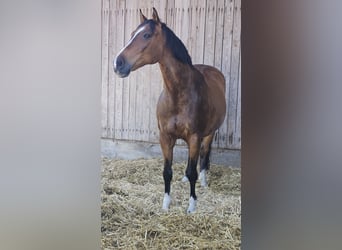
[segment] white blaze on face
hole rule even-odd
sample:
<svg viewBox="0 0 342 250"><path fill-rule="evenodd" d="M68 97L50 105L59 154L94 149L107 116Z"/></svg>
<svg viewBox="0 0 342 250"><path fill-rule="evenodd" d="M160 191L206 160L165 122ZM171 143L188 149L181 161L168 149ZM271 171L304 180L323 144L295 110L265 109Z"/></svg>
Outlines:
<svg viewBox="0 0 342 250"><path fill-rule="evenodd" d="M163 210L168 211L171 201L171 198L169 194L165 193L164 195L162 208Z"/></svg>
<svg viewBox="0 0 342 250"><path fill-rule="evenodd" d="M118 53L114 60L114 68L116 68L116 65L117 57L130 45L137 36L139 34L143 31L145 30L146 26L142 26L144 27L140 27L136 32L134 35L128 42Z"/></svg>

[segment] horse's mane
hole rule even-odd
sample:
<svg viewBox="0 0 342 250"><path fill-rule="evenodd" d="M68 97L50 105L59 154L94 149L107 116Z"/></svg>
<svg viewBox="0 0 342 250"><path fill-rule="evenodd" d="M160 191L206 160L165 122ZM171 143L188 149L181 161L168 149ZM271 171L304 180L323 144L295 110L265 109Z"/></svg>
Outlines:
<svg viewBox="0 0 342 250"><path fill-rule="evenodd" d="M183 43L165 23L161 23L162 25L162 30L165 35L166 39L166 47L169 48L175 58L181 62L192 66L192 61L190 56L184 44ZM152 31L153 32L154 32L156 23L153 19L149 19L140 24L137 29L147 24L149 25Z"/></svg>
<svg viewBox="0 0 342 250"><path fill-rule="evenodd" d="M192 61L190 56L185 46L181 40L176 36L172 30L167 27L165 23L162 23L162 29L166 37L166 45L170 50L175 58L183 63L187 64L192 65Z"/></svg>

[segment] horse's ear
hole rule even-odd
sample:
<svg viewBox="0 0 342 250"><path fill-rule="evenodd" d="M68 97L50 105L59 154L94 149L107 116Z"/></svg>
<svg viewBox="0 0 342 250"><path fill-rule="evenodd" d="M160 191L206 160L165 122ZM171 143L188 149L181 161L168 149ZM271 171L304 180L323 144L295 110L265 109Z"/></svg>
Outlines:
<svg viewBox="0 0 342 250"><path fill-rule="evenodd" d="M148 19L143 15L143 14L140 8L140 19L141 23L142 23Z"/></svg>
<svg viewBox="0 0 342 250"><path fill-rule="evenodd" d="M152 16L154 20L158 23L160 23L160 20L157 12L155 8L153 6L153 11Z"/></svg>

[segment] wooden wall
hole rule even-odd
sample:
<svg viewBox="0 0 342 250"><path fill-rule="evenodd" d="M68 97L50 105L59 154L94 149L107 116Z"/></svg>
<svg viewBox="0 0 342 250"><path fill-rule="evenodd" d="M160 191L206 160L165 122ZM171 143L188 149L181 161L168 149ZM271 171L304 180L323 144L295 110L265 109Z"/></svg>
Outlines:
<svg viewBox="0 0 342 250"><path fill-rule="evenodd" d="M162 79L158 64L145 66L136 71L132 72L128 78L122 79L116 76L113 70L112 62L118 51L128 42L131 32L139 25L139 8L143 11L146 17L151 18L152 14L152 7L156 8L162 21L166 23L184 43L188 50L194 64L202 63L214 66L221 70L226 78L226 90L227 112L226 119L217 134L213 146L225 149L241 149L241 80L240 76L241 64L240 36L241 32L241 0L132 0L102 0L102 138L136 141L142 141L154 143L159 141L156 114L156 104L162 88Z"/></svg>

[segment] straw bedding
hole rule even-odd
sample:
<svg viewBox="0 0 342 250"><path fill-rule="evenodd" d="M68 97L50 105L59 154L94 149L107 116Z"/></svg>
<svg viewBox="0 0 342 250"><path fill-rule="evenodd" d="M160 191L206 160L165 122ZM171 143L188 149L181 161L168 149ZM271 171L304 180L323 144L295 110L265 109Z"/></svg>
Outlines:
<svg viewBox="0 0 342 250"><path fill-rule="evenodd" d="M185 169L186 163L173 164L173 179L171 185L171 194L172 200L168 214L161 210L164 187L162 174L163 166L163 159L139 160L128 161L120 160L102 159L101 198L102 202L101 209L102 224L101 228L102 236L102 249L233 249L240 249L241 236L240 169L224 166L212 165L208 174L208 188L202 188L197 181L196 191L198 199L196 212L190 215L186 214L189 197L189 183L181 182Z"/></svg>

